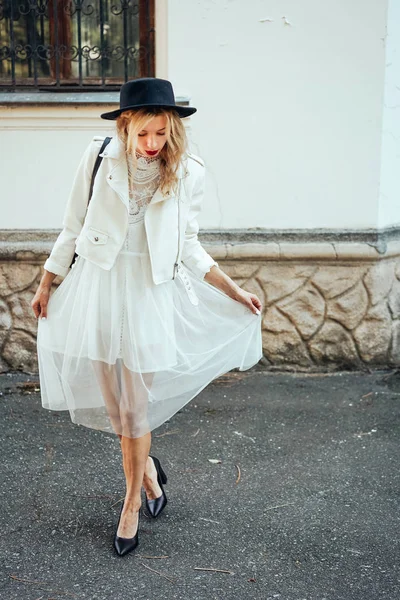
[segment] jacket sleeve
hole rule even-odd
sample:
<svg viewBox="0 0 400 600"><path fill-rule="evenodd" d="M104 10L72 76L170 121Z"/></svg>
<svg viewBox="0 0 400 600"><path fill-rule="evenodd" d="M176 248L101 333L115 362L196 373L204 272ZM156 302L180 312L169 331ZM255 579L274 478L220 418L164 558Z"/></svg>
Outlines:
<svg viewBox="0 0 400 600"><path fill-rule="evenodd" d="M51 252L48 258L44 263L43 268L50 272L65 277L69 270L75 251L75 241L82 229L87 209L91 178L95 160L96 146L92 140L82 155L78 168L75 175L69 197L65 209L62 223L63 227L55 242Z"/></svg>
<svg viewBox="0 0 400 600"><path fill-rule="evenodd" d="M202 246L198 238L199 226L197 218L201 210L204 195L205 181L205 169L202 165L201 170L193 189L185 232L185 238L182 252L181 259L199 278L203 279L206 273L209 272L213 265L219 266L217 262L210 256Z"/></svg>

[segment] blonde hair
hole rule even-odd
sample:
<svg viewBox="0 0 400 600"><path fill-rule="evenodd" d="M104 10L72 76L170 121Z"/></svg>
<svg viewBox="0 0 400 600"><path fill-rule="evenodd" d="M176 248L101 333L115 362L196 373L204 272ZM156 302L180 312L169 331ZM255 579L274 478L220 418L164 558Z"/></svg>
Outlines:
<svg viewBox="0 0 400 600"><path fill-rule="evenodd" d="M177 171L181 159L187 151L188 147L188 142L185 128L181 118L176 111L159 107L152 108L144 107L142 108L123 111L116 120L116 134L124 145L126 155L130 157L134 171L137 167L137 160L135 152L137 148L138 134L156 115L164 115L166 118L166 136L167 140L159 155L161 160L160 167L160 185L162 193L176 191L178 182Z"/></svg>

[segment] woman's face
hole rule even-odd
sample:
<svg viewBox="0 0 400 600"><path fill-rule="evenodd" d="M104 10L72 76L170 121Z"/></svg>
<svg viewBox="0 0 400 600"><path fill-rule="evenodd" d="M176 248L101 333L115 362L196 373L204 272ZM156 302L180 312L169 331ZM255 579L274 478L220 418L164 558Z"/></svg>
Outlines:
<svg viewBox="0 0 400 600"><path fill-rule="evenodd" d="M140 154L147 156L154 156L158 155L166 142L166 128L167 118L163 115L157 115L148 123L146 127L139 132L137 149Z"/></svg>

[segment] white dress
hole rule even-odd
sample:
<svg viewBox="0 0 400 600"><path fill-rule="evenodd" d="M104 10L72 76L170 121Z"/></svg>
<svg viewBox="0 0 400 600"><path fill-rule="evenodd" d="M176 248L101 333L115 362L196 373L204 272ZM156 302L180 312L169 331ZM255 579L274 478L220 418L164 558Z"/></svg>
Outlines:
<svg viewBox="0 0 400 600"><path fill-rule="evenodd" d="M214 379L234 368L246 371L262 358L261 317L197 275L182 263L175 279L157 285L153 283L144 222L145 211L160 181L160 159L138 156L138 169L130 182L129 225L125 242L112 268L106 270L78 255L67 275L49 298L46 320L38 319L37 347L42 406L51 410L69 410L72 422L92 428L136 438L148 433L168 420Z"/></svg>

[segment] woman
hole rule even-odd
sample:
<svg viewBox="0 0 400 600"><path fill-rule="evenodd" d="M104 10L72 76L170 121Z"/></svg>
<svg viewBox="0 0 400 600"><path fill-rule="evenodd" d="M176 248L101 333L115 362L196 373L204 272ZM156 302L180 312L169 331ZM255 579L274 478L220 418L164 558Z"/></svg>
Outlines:
<svg viewBox="0 0 400 600"><path fill-rule="evenodd" d="M214 379L234 368L246 371L261 359L261 302L257 296L242 289L223 272L199 242L197 216L201 208L205 177L204 161L187 150L187 140L182 118L196 112L196 108L176 106L171 82L156 78L141 78L125 83L120 90L120 109L101 114L102 118L117 121L115 134L105 149L104 138L95 137L85 151L78 169L64 215L63 227L44 266L43 276L31 304L38 321L37 344L42 407L53 410L69 410L72 422L119 435L126 483L126 490L114 542L118 555L126 554L137 546L141 486L145 489L147 510L156 518L165 507L167 500L163 485L168 480L158 458L150 456L151 431L169 419ZM99 152L102 159L88 204L92 172ZM65 278L50 297L51 282L57 274Z"/></svg>

